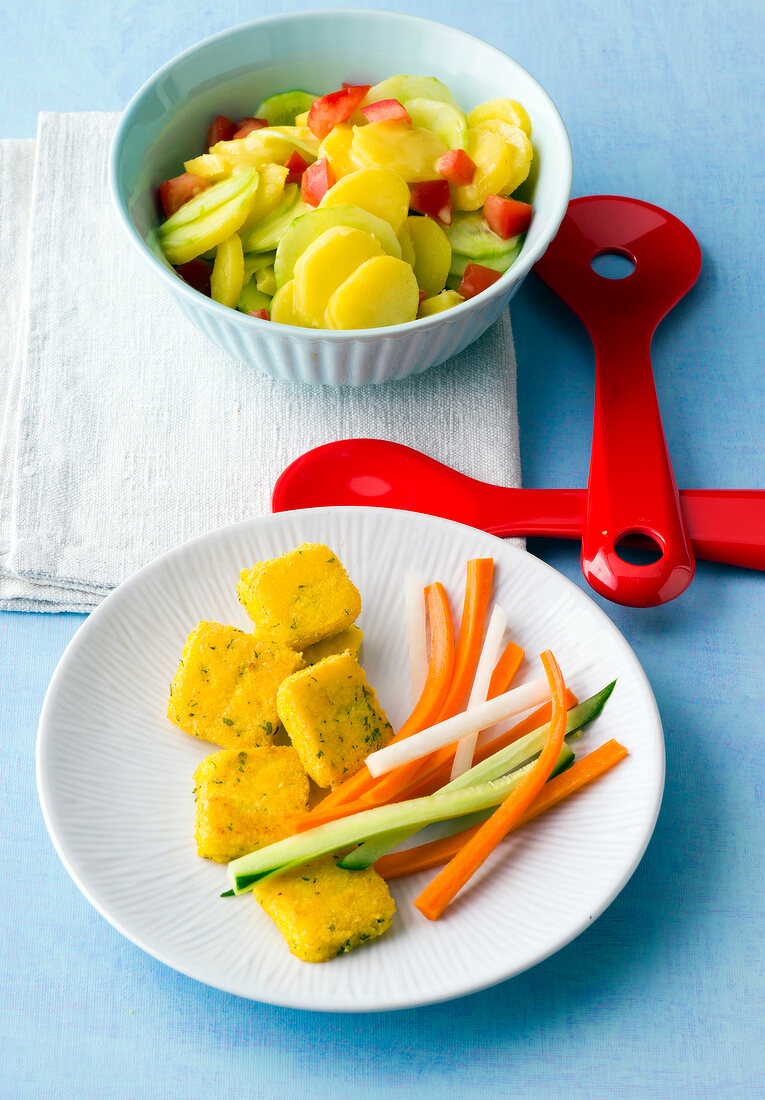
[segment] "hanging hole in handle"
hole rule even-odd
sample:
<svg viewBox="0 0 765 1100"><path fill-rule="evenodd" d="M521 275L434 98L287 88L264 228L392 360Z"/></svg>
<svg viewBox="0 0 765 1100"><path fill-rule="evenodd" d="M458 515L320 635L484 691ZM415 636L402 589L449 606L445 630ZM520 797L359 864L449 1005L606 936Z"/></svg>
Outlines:
<svg viewBox="0 0 765 1100"><path fill-rule="evenodd" d="M653 564L661 559L664 552L663 548L654 537L643 531L635 530L623 532L613 545L617 556L624 562L638 566L645 566Z"/></svg>
<svg viewBox="0 0 765 1100"><path fill-rule="evenodd" d="M625 249L613 248L599 251L591 258L590 265L595 274L608 279L617 280L627 278L635 271L636 263L633 255Z"/></svg>

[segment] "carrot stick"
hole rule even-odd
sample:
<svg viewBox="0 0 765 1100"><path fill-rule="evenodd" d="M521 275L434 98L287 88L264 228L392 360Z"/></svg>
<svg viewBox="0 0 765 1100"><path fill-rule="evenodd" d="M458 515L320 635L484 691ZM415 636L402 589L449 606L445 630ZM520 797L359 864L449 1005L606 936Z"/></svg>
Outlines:
<svg viewBox="0 0 765 1100"><path fill-rule="evenodd" d="M433 723L442 708L451 679L454 660L454 628L446 591L440 581L426 587L425 592L430 628L430 659L427 677L420 697L412 712L392 741L400 741ZM312 811L304 816L311 821L304 828L313 827L318 815L323 815L332 808L354 801L374 786L376 781L363 765L360 770L323 798Z"/></svg>
<svg viewBox="0 0 765 1100"><path fill-rule="evenodd" d="M566 723L565 684L557 662L550 651L545 651L541 657L551 690L553 707L549 735L540 755L526 777L442 870L435 877L415 900L415 906L430 920L438 919L450 902L481 866L507 833L515 826L537 796L547 780L558 757L565 735Z"/></svg>
<svg viewBox="0 0 765 1100"><path fill-rule="evenodd" d="M525 656L524 650L510 640L499 658L491 676L487 698L494 698L506 692L515 676Z"/></svg>
<svg viewBox="0 0 765 1100"><path fill-rule="evenodd" d="M485 618L490 599L494 564L492 558L478 558L467 561L465 596L462 617L454 657L454 664L451 682L438 714L432 720L432 725L457 713L471 685L481 651ZM400 799L401 793L423 768L425 762L418 760L393 769L376 783L374 787L364 795L368 805L380 805ZM428 727L425 723L410 732L415 732ZM455 751L452 747L450 760Z"/></svg>
<svg viewBox="0 0 765 1100"><path fill-rule="evenodd" d="M481 651L484 625L492 587L494 562L492 558L478 558L468 561L466 569L466 584L464 605L456 647L452 679L440 713L434 721L441 721L457 713L464 702L471 685Z"/></svg>
<svg viewBox="0 0 765 1100"><path fill-rule="evenodd" d="M547 701L525 718L490 741L478 747L475 753L473 763L477 764L529 733L550 722L552 711L552 703ZM451 762L454 751L453 745L433 754L433 765L406 789L402 797L408 799L432 793L449 781ZM578 703L577 697L567 688L566 693L566 710L570 709Z"/></svg>
<svg viewBox="0 0 765 1100"><path fill-rule="evenodd" d="M627 754L628 749L612 739L575 763L567 770L547 782L538 796L512 829L517 829L580 790L621 761ZM429 870L448 862L481 827L480 823L456 834L400 852L391 853L380 858L373 866L384 879L391 880L422 871Z"/></svg>

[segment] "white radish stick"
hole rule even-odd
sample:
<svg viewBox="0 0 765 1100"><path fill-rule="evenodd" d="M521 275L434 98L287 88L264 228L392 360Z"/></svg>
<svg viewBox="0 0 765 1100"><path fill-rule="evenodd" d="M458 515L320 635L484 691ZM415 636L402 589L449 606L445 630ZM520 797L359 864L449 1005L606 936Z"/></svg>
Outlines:
<svg viewBox="0 0 765 1100"><path fill-rule="evenodd" d="M402 764L408 763L496 723L540 705L551 698L547 677L541 677L529 683L523 685L423 730L401 741L393 743L367 756L366 764L372 776L376 778Z"/></svg>
<svg viewBox="0 0 765 1100"><path fill-rule="evenodd" d="M409 571L405 575L404 582L405 614L409 654L412 701L413 707L418 702L426 680L428 668L426 608L424 592L424 577L416 571Z"/></svg>
<svg viewBox="0 0 765 1100"><path fill-rule="evenodd" d="M498 604L493 609L477 666L467 707L468 709L486 701L488 694L491 677L498 658L502 641L507 624L507 614ZM453 781L471 767L479 730L459 740L455 754L451 775Z"/></svg>

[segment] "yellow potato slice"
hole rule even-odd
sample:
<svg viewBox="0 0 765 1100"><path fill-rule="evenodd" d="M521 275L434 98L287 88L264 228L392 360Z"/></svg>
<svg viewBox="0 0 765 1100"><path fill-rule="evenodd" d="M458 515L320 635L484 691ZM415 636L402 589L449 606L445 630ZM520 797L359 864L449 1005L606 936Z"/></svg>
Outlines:
<svg viewBox="0 0 765 1100"><path fill-rule="evenodd" d="M319 147L319 156L327 158L338 180L346 175L359 169L361 165L354 157L352 153L353 127L347 124L337 124L330 132Z"/></svg>
<svg viewBox="0 0 765 1100"><path fill-rule="evenodd" d="M493 118L480 124L475 128L479 131L488 131L496 134L515 150L514 166L508 181L498 193L504 195L511 195L528 176L533 156L533 149L527 134L519 127Z"/></svg>
<svg viewBox="0 0 765 1100"><path fill-rule="evenodd" d="M419 308L417 316L421 318L434 315L460 304L466 299L455 290L447 289L434 296L423 300Z"/></svg>
<svg viewBox="0 0 765 1100"><path fill-rule="evenodd" d="M437 178L436 164L439 158L448 148L445 142L430 130L405 123L383 121L353 128L352 154L364 165L371 167L377 166L392 169L406 182L428 181Z"/></svg>
<svg viewBox="0 0 765 1100"><path fill-rule="evenodd" d="M366 261L337 289L329 300L326 312L327 327L334 329L376 328L399 324L415 319L419 300L419 291L413 270L406 262L387 255L383 255Z"/></svg>
<svg viewBox="0 0 765 1100"><path fill-rule="evenodd" d="M230 160L225 157L208 153L184 162L184 171L205 177L214 182L219 181L230 175L232 168Z"/></svg>
<svg viewBox="0 0 765 1100"><path fill-rule="evenodd" d="M303 127L303 126L307 126L308 116L309 112L307 111L299 114L295 116L295 125Z"/></svg>
<svg viewBox="0 0 765 1100"><path fill-rule="evenodd" d="M320 208L345 205L354 205L359 207L389 223L396 234L403 224L409 210L410 192L408 186L396 172L389 168L377 167L368 167L360 169L341 178L325 193L319 204Z"/></svg>
<svg viewBox="0 0 765 1100"><path fill-rule="evenodd" d="M268 164L259 169L259 181L254 203L242 227L243 231L249 229L257 222L272 212L281 202L284 195L285 185L288 171L285 167L275 164Z"/></svg>
<svg viewBox="0 0 765 1100"><path fill-rule="evenodd" d="M408 216L406 226L413 245L415 257L413 267L418 286L430 297L437 294L444 288L451 264L452 254L451 246L445 233L435 220L427 216Z"/></svg>
<svg viewBox="0 0 765 1100"><path fill-rule="evenodd" d="M255 285L257 290L270 297L276 293L277 289L273 266L268 266L258 271L255 275Z"/></svg>
<svg viewBox="0 0 765 1100"><path fill-rule="evenodd" d="M230 308L236 308L242 289L244 273L243 251L240 237L235 233L218 244L212 273L210 286L212 299Z"/></svg>
<svg viewBox="0 0 765 1100"><path fill-rule="evenodd" d="M290 280L279 289L273 298L271 304L270 318L272 322L301 327L306 327L306 322L296 311L294 305L294 280Z"/></svg>
<svg viewBox="0 0 765 1100"><path fill-rule="evenodd" d="M479 124L488 120L499 120L520 127L529 137L531 133L531 121L524 107L517 101L505 98L496 98L477 106L468 115L468 126L475 129Z"/></svg>
<svg viewBox="0 0 765 1100"><path fill-rule="evenodd" d="M344 226L336 226L327 230L310 245L296 262L294 272L294 300L296 311L303 316L308 324L323 328L325 313L331 296L361 265L372 258L384 255L384 251L374 236L358 229Z"/></svg>
<svg viewBox="0 0 765 1100"><path fill-rule="evenodd" d="M476 210L480 208L488 195L516 189L528 174L531 161L532 149L527 137L519 128L514 128L517 144L511 144L496 132L482 128L468 130L467 154L477 166L472 183L467 185L461 184L452 188L453 205L456 210Z"/></svg>

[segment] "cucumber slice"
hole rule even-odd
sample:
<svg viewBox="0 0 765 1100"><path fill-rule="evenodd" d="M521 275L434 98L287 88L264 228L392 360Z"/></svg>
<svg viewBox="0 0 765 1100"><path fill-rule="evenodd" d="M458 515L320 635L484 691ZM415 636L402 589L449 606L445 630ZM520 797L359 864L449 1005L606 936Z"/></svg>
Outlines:
<svg viewBox="0 0 765 1100"><path fill-rule="evenodd" d="M460 110L459 104L446 85L435 78L427 76L395 75L372 87L365 98L363 105L386 99L396 99L406 107L409 101L422 98L447 103Z"/></svg>
<svg viewBox="0 0 765 1100"><path fill-rule="evenodd" d="M293 220L310 208L300 200L297 184L288 184L284 191L284 198L277 208L241 235L244 252L262 252L276 248L282 236Z"/></svg>
<svg viewBox="0 0 765 1100"><path fill-rule="evenodd" d="M250 280L252 276L263 269L273 265L275 254L274 250L262 253L255 253L244 256L244 283L247 284Z"/></svg>
<svg viewBox="0 0 765 1100"><path fill-rule="evenodd" d="M243 224L254 202L258 187L258 172L250 171L236 177L237 182L244 179L245 185L234 196L204 215L186 224L178 225L169 220L159 231L160 244L167 260L174 266L188 262L220 244L239 230Z"/></svg>
<svg viewBox="0 0 765 1100"><path fill-rule="evenodd" d="M413 125L429 129L444 141L450 149L466 149L468 132L467 118L460 109L441 101L423 98L416 98L406 102L406 108Z"/></svg>
<svg viewBox="0 0 765 1100"><path fill-rule="evenodd" d="M158 234L160 242L180 228L213 212L230 200L239 196L253 181L257 183L258 173L253 169L249 169L229 178L213 184L190 199L159 227Z"/></svg>
<svg viewBox="0 0 765 1100"><path fill-rule="evenodd" d="M259 105L256 112L256 117L266 119L270 126L294 125L296 116L309 110L317 96L302 90L295 89L267 97Z"/></svg>
<svg viewBox="0 0 765 1100"><path fill-rule="evenodd" d="M496 781L375 808L315 828L264 847L229 863L227 870L229 881L236 894L246 892L259 880L277 872L285 871L342 848L406 827L414 830L431 823L458 817L497 805L521 782L527 773L526 769L520 769L512 775Z"/></svg>
<svg viewBox="0 0 765 1100"><path fill-rule="evenodd" d="M516 237L511 239L517 243L515 248L498 256L483 257L480 260L452 251L449 275L461 278L464 274L466 268L469 263L478 263L483 266L503 273L509 269L517 258L521 250L524 236Z"/></svg>
<svg viewBox="0 0 765 1100"><path fill-rule="evenodd" d="M270 309L272 300L271 297L257 289L254 279L246 285L242 289L236 309L244 313L254 312L262 308Z"/></svg>
<svg viewBox="0 0 765 1100"><path fill-rule="evenodd" d="M401 248L391 226L383 220L355 205L348 205L311 210L293 221L278 243L274 267L277 287L281 288L293 277L295 264L304 251L327 230L336 226L344 226L361 230L375 236L386 253L397 258L401 259Z"/></svg>
<svg viewBox="0 0 765 1100"><path fill-rule="evenodd" d="M498 257L515 250L518 237L504 240L492 231L486 224L480 211L455 211L451 225L443 228L448 238L452 250L480 262L489 257Z"/></svg>
<svg viewBox="0 0 765 1100"><path fill-rule="evenodd" d="M550 724L546 724L489 757L446 785L438 793L443 794L472 785L493 781L537 755L541 750L548 736ZM404 829L365 843L342 858L338 864L347 869L362 869L370 865L414 834L417 830ZM570 709L567 715L566 736L573 734L598 717L614 688L616 681L612 681L598 693ZM574 754L566 744L566 753L562 750L550 777L565 769L573 762Z"/></svg>

